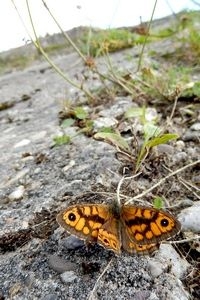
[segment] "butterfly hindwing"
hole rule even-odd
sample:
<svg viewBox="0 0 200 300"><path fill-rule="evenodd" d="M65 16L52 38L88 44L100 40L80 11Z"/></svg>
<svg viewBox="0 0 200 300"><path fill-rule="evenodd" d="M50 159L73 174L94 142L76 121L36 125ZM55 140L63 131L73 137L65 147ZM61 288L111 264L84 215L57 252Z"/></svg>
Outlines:
<svg viewBox="0 0 200 300"><path fill-rule="evenodd" d="M119 254L121 251L121 235L119 221L118 219L112 217L104 224L103 224L101 228L99 228L98 238L97 242L106 248L112 250L117 253Z"/></svg>
<svg viewBox="0 0 200 300"><path fill-rule="evenodd" d="M148 244L140 245L133 242L129 237L129 236L126 231L125 227L122 227L122 245L123 249L129 253L133 254L142 255L151 254L156 251L159 247L159 244Z"/></svg>

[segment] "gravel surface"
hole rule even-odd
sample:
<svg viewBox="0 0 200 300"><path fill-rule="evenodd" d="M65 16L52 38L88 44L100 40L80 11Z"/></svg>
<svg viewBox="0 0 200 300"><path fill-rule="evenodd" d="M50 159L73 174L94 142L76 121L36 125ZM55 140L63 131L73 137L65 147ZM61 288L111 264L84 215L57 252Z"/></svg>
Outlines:
<svg viewBox="0 0 200 300"><path fill-rule="evenodd" d="M163 244L159 251L153 258L130 255L124 252L119 256L95 244L87 247L79 240L72 238L57 225L55 217L58 212L69 204L81 202L83 192L108 192L114 197L118 183L121 177L119 170L122 163L115 158L115 151L112 146L82 134L76 135L70 144L54 147L53 138L63 132L59 124L59 111L63 110L63 103L69 100L79 103L84 99L83 93L77 91L68 84L45 62L38 62L23 70L4 74L0 78L0 103L6 101L14 103L11 108L0 111L0 199L1 215L0 219L1 233L0 240L1 252L0 283L0 299L40 299L44 300L67 299L120 299L183 300L192 299L183 280L191 266L191 262L181 255L179 244L175 245ZM161 150L165 153L168 168L175 170L200 158L199 144L200 124L200 113L191 124L181 123L178 115L173 121L173 132L179 133L180 138ZM129 95L117 95L112 102L106 100L93 107L85 105L89 112L93 111L95 128L118 125L120 117L130 107L139 105L138 100ZM178 214L188 206L192 206L198 198L182 185L177 176L171 178L155 190L151 196L159 194L164 196L169 206L174 206L173 213ZM167 170L159 165L156 172L152 170L123 186L121 194L132 196L145 190L168 174ZM53 57L56 64L72 78L81 78L85 68L76 53L71 52ZM128 55L136 58L140 50L140 46L110 55L114 65L129 70L138 62L126 59ZM199 182L198 165L181 172L181 178L191 182ZM167 108L151 105L162 121L166 120ZM148 45L148 52L152 49L162 52L166 42ZM99 83L90 77L87 83L88 87L98 87ZM76 133L77 126L65 129L65 133ZM105 70L104 59L99 59L100 70ZM146 196L145 201L150 200Z"/></svg>

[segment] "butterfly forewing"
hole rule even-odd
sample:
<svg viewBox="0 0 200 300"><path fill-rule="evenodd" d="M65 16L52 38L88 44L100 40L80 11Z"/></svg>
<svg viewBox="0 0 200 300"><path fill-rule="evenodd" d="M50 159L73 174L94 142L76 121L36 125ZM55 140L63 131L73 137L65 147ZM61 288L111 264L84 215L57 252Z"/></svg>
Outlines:
<svg viewBox="0 0 200 300"><path fill-rule="evenodd" d="M83 239L93 240L97 240L98 236L98 231L102 226L111 216L110 211L107 205L84 204L82 205L74 205L69 207L61 212L57 217L57 221L59 225L60 225L70 233L75 235Z"/></svg>
<svg viewBox="0 0 200 300"><path fill-rule="evenodd" d="M152 208L135 206L122 206L121 213L121 219L124 224L125 230L131 241L139 245L152 244L156 244L161 241L169 238L173 236L180 231L180 223L170 214L161 210L157 210Z"/></svg>

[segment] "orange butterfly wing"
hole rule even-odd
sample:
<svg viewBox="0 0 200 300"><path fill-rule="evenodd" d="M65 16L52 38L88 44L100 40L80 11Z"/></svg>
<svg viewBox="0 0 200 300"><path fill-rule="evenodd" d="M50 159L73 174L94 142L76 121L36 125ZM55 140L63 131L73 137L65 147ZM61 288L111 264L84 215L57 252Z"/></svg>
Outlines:
<svg viewBox="0 0 200 300"><path fill-rule="evenodd" d="M175 219L172 215L167 212L161 210L157 210L153 208L146 207L132 206L127 206L123 205L121 209L121 219L125 228L125 234L127 234L129 239L134 243L141 246L149 244L153 245L159 243L160 241L165 240L173 236L179 232L181 227L179 221Z"/></svg>
<svg viewBox="0 0 200 300"><path fill-rule="evenodd" d="M79 237L80 238L84 239L88 242L97 242L101 245L118 253L119 253L121 248L121 244L119 228L119 224L118 220L113 217L112 211L108 205L98 204L85 204L81 205L77 205L71 206L66 209L57 215L57 223L69 232Z"/></svg>
<svg viewBox="0 0 200 300"><path fill-rule="evenodd" d="M160 241L167 239L175 235L180 230L181 226L178 220L177 220L170 214L164 211L154 209L149 207L129 206L121 205L123 206L119 209L120 215L119 217L115 206L112 206L100 204L78 204L69 207L58 214L57 221L61 226L69 232L89 242L97 242L101 245L119 254L121 251L121 246L126 251L130 253L145 254L149 254L155 251L158 247Z"/></svg>
<svg viewBox="0 0 200 300"><path fill-rule="evenodd" d="M133 254L142 255L149 255L156 251L159 247L159 244L148 244L140 245L132 242L132 241L129 237L127 233L125 231L125 227L122 232L122 245L123 249L129 253Z"/></svg>

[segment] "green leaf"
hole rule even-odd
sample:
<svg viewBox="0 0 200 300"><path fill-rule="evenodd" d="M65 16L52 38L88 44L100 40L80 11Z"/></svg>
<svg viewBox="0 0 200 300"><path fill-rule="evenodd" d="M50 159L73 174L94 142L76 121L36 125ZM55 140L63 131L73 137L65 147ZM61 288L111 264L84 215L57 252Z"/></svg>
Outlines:
<svg viewBox="0 0 200 300"><path fill-rule="evenodd" d="M77 107L73 109L75 110L74 111L76 118L83 120L87 118L88 117L88 113L81 107Z"/></svg>
<svg viewBox="0 0 200 300"><path fill-rule="evenodd" d="M148 123L144 124L144 136L146 141L147 141L153 137L158 136L160 134L161 130L158 126L155 125L151 122L146 122Z"/></svg>
<svg viewBox="0 0 200 300"><path fill-rule="evenodd" d="M102 127L101 129L100 127L100 132L109 133L114 133L113 128L109 127Z"/></svg>
<svg viewBox="0 0 200 300"><path fill-rule="evenodd" d="M61 125L62 128L64 128L72 126L75 122L75 120L71 118L68 118L64 120L63 121Z"/></svg>
<svg viewBox="0 0 200 300"><path fill-rule="evenodd" d="M98 140L102 140L110 144L120 148L122 150L130 152L129 146L128 144L119 134L106 132L99 132L94 135L94 138Z"/></svg>
<svg viewBox="0 0 200 300"><path fill-rule="evenodd" d="M125 116L127 118L138 117L142 117L144 114L144 108L135 107L131 107L133 108L130 108L126 111Z"/></svg>
<svg viewBox="0 0 200 300"><path fill-rule="evenodd" d="M156 137L148 141L145 146L149 148L151 148L161 144L165 144L169 141L175 139L177 139L179 136L177 134L173 134L167 133L169 134L164 134Z"/></svg>
<svg viewBox="0 0 200 300"><path fill-rule="evenodd" d="M200 82L191 82L185 85L183 90L181 94L181 96L186 97L192 97L197 96L195 97L200 97Z"/></svg>
<svg viewBox="0 0 200 300"><path fill-rule="evenodd" d="M93 124L95 123L91 120L87 120L85 121L85 125L82 129L81 128L79 132L88 132L92 130L93 128Z"/></svg>
<svg viewBox="0 0 200 300"><path fill-rule="evenodd" d="M153 203L153 207L157 209L159 209L163 208L163 199L161 197L157 196L158 197L154 198Z"/></svg>
<svg viewBox="0 0 200 300"><path fill-rule="evenodd" d="M200 82L196 82L193 87L194 95L198 97L200 97Z"/></svg>
<svg viewBox="0 0 200 300"><path fill-rule="evenodd" d="M56 146L60 146L61 145L70 143L71 139L71 137L67 135L62 135L64 136L57 136L53 138L54 141Z"/></svg>

